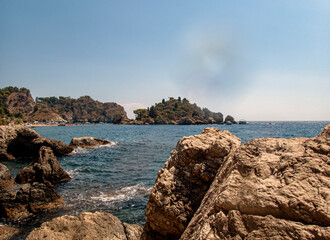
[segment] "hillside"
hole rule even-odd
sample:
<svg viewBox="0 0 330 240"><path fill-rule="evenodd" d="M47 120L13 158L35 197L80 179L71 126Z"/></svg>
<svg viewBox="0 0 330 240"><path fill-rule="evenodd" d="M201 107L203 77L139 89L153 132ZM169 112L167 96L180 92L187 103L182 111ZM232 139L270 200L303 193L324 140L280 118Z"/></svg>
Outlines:
<svg viewBox="0 0 330 240"><path fill-rule="evenodd" d="M138 109L133 112L136 114L136 122L143 124L178 124L182 125L193 124L210 124L215 123L219 124L223 123L223 117L222 113L216 113L212 112L206 108L202 109L195 104L192 104L185 98L181 100L181 98L176 99L171 97L166 102L164 98L161 103L157 103L149 108L145 109Z"/></svg>
<svg viewBox="0 0 330 240"><path fill-rule="evenodd" d="M21 123L22 122L32 122L36 121L43 122L66 122L70 123L89 122L97 123L97 122L120 123L127 121L127 115L122 106L112 102L104 103L94 100L88 96L84 96L77 99L69 97L37 97L35 102L32 97L29 90L25 88L7 87L0 90L0 124L6 124L9 122Z"/></svg>

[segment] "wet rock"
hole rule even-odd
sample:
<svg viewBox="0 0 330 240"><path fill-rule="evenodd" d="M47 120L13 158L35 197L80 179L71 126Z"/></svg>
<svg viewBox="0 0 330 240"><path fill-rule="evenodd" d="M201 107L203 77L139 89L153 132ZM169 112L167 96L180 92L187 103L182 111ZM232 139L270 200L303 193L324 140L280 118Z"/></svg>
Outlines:
<svg viewBox="0 0 330 240"><path fill-rule="evenodd" d="M41 183L36 182L31 184L23 184L20 189L12 189L11 191L1 192L0 195L0 218L5 218L11 221L16 222L23 221L29 218L38 213L45 211L53 211L58 209L63 206L64 202L60 195L56 191L55 187L49 182Z"/></svg>
<svg viewBox="0 0 330 240"><path fill-rule="evenodd" d="M142 239L179 239L209 188L219 168L223 163L225 157L232 153L240 144L240 140L227 131L220 131L215 128L206 128L200 135L185 137L180 140L163 168L159 171L156 182L150 194L146 212L147 221L142 235Z"/></svg>
<svg viewBox="0 0 330 240"><path fill-rule="evenodd" d="M104 145L114 145L117 143L112 142L102 139L91 137L82 137L80 138L73 138L70 144L71 147L76 148L80 147L81 148L86 148L88 149L93 148L97 146Z"/></svg>
<svg viewBox="0 0 330 240"><path fill-rule="evenodd" d="M39 153L39 158L31 163L30 165L22 169L16 176L15 181L20 184L36 182L40 182L43 183L47 181L53 184L61 183L69 181L71 178L68 173L64 170L54 155L52 149L49 147L41 146Z"/></svg>
<svg viewBox="0 0 330 240"><path fill-rule="evenodd" d="M8 168L4 165L0 163L0 191L7 190L11 188L12 188L13 184L14 184L14 180L10 173Z"/></svg>
<svg viewBox="0 0 330 240"><path fill-rule="evenodd" d="M269 138L254 140L244 144L231 155L226 158L197 211L180 239L184 240L189 239L330 239L330 164L330 125L328 125L319 136L312 138L275 139Z"/></svg>
<svg viewBox="0 0 330 240"><path fill-rule="evenodd" d="M61 156L66 155L72 152L73 150L72 146L67 145L60 141L56 140L52 140L41 136L35 132L35 131L24 126L0 126L0 154L1 160L8 160L8 158L21 158L30 160L38 158L39 154L39 150L42 146L46 146L50 147L53 151L55 156Z"/></svg>
<svg viewBox="0 0 330 240"><path fill-rule="evenodd" d="M71 240L81 240L110 239L123 240L130 239L139 240L138 227L127 224L123 225L118 218L108 213L100 212L91 213L86 211L77 217L73 216L63 216L42 224L41 227L34 230L28 235L27 240L37 240L41 239L48 240L60 240L64 239ZM125 235L128 231L128 236Z"/></svg>

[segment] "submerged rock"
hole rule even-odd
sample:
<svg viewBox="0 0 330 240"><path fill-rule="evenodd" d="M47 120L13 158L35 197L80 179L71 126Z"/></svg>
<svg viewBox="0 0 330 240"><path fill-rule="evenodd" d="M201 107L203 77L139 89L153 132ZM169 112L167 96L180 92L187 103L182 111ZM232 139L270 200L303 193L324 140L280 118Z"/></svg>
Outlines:
<svg viewBox="0 0 330 240"><path fill-rule="evenodd" d="M8 168L4 165L0 163L0 191L7 190L11 188L12 188L13 184L14 184L14 180L10 173Z"/></svg>
<svg viewBox="0 0 330 240"><path fill-rule="evenodd" d="M54 155L52 149L49 147L41 146L39 153L39 158L33 162L28 166L22 169L16 176L15 181L20 184L36 182L40 182L44 183L44 182L48 181L53 184L55 184L69 181L71 178L68 173L64 170Z"/></svg>
<svg viewBox="0 0 330 240"><path fill-rule="evenodd" d="M74 216L63 216L44 223L38 228L34 230L28 235L27 240L48 240L60 240L64 239L71 240L78 240L82 239L87 240L106 239L127 240L137 240L140 238L141 226L126 224L123 225L119 219L111 214L103 212L97 212L93 213L85 212L76 217Z"/></svg>
<svg viewBox="0 0 330 240"><path fill-rule="evenodd" d="M97 146L104 145L115 145L115 143L102 139L91 137L83 137L79 138L73 138L70 144L71 147L76 148L80 147L81 148L86 148L88 149L93 148Z"/></svg>
<svg viewBox="0 0 330 240"><path fill-rule="evenodd" d="M67 145L60 141L56 140L49 139L41 136L33 130L30 129L24 126L0 126L0 160L7 160L15 158L32 159L38 158L39 154L39 150L42 146L46 146L50 147L53 151L55 156L61 156L69 154L73 151L73 147Z"/></svg>
<svg viewBox="0 0 330 240"><path fill-rule="evenodd" d="M60 195L56 191L55 187L49 182L41 183L36 182L31 184L23 184L19 190L13 188L12 191L0 192L0 218L5 218L11 221L16 222L25 220L40 212L47 211L53 211L63 206L64 202Z"/></svg>
<svg viewBox="0 0 330 240"><path fill-rule="evenodd" d="M224 163L220 168L210 188L197 211L180 239L184 240L193 239L319 239L330 239L330 164L330 125L328 125L318 137L310 139L306 138L278 139L267 138L254 140L244 144L231 155L227 157Z"/></svg>
<svg viewBox="0 0 330 240"><path fill-rule="evenodd" d="M240 144L240 140L227 131L220 131L215 128L206 128L200 135L185 137L180 140L163 168L159 171L156 182L150 194L146 212L147 221L143 231L142 239L178 239L181 235L198 207L214 178L219 168L223 163L225 157L232 153Z"/></svg>

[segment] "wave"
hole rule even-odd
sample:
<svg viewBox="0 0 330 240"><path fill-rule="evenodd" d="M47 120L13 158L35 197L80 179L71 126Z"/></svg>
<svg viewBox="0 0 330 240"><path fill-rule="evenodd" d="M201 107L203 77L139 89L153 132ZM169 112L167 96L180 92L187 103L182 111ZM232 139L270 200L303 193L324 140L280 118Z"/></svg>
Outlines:
<svg viewBox="0 0 330 240"><path fill-rule="evenodd" d="M85 154L88 152L88 149L77 147L79 148L75 148L69 155Z"/></svg>
<svg viewBox="0 0 330 240"><path fill-rule="evenodd" d="M119 202L128 201L138 196L142 197L150 194L151 188L152 187L147 187L143 184L137 184L137 185L125 187L121 189L114 191L115 192L104 194L106 193L100 192L100 196L92 196L91 199L94 200L98 200L104 202Z"/></svg>
<svg viewBox="0 0 330 240"><path fill-rule="evenodd" d="M101 145L96 146L91 149L94 149L103 148L112 147L119 144L118 142L110 142L109 144Z"/></svg>
<svg viewBox="0 0 330 240"><path fill-rule="evenodd" d="M69 155L85 154L89 152L92 149L107 148L115 146L119 144L118 142L110 142L109 144L101 145L96 146L89 149L85 148L78 147L73 150Z"/></svg>

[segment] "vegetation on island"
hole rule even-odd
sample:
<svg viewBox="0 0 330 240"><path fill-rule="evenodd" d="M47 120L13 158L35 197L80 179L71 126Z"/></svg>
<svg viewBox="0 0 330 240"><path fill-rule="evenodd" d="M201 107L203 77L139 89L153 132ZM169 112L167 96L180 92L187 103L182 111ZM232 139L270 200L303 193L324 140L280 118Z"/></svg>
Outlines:
<svg viewBox="0 0 330 240"><path fill-rule="evenodd" d="M146 109L138 109L134 111L136 118L137 122L143 124L178 124L182 125L191 124L206 124L215 123L219 124L223 123L223 117L222 113L216 113L212 112L206 108L202 109L195 104L190 103L186 98L181 99L181 97L176 98L170 97L167 101L164 99L160 102Z"/></svg>

